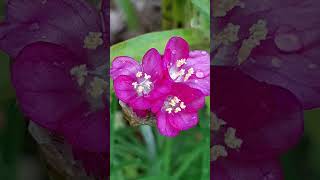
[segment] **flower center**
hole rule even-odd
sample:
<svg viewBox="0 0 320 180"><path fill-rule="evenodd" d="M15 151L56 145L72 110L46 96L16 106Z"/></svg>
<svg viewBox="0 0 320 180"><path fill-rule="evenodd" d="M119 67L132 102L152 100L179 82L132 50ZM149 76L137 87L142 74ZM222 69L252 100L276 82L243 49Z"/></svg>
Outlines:
<svg viewBox="0 0 320 180"><path fill-rule="evenodd" d="M153 84L151 80L151 76L145 73L141 72L140 71L136 73L137 81L133 82L132 85L134 89L135 89L139 96L141 96L147 94L151 91L152 87Z"/></svg>
<svg viewBox="0 0 320 180"><path fill-rule="evenodd" d="M163 109L169 114L174 113L172 112L177 113L178 113L186 108L186 107L185 103L178 98L179 97L174 96L173 97L169 97L164 103Z"/></svg>
<svg viewBox="0 0 320 180"><path fill-rule="evenodd" d="M236 134L236 129L231 127L226 127L227 123L223 120L219 118L213 113L212 112L211 121L211 129L216 137L216 141L212 144L214 144L211 148L211 161L215 161L219 158L228 156L228 150L238 150L240 149L243 142L243 140L237 137Z"/></svg>
<svg viewBox="0 0 320 180"><path fill-rule="evenodd" d="M174 80L176 82L180 82L184 81L184 82L188 80L194 73L194 69L192 68L186 69L182 67L186 64L187 64L186 59L179 59L181 60L177 60L175 65L171 64L170 65L169 74L172 80Z"/></svg>

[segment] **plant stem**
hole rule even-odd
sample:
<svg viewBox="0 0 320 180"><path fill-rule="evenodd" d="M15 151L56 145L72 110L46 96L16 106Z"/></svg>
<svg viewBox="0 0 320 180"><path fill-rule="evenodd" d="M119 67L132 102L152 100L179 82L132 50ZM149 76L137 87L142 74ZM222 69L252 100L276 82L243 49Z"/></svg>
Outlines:
<svg viewBox="0 0 320 180"><path fill-rule="evenodd" d="M141 127L140 125L140 130L142 134L147 147L149 154L148 152L149 160L152 161L156 159L156 147L154 135L152 131L152 128L150 126L146 125L142 125Z"/></svg>
<svg viewBox="0 0 320 180"><path fill-rule="evenodd" d="M164 163L163 162L164 174L165 174L169 176L170 176L170 169L171 157L171 153L172 139L167 138L166 140L165 138L165 145L163 161Z"/></svg>

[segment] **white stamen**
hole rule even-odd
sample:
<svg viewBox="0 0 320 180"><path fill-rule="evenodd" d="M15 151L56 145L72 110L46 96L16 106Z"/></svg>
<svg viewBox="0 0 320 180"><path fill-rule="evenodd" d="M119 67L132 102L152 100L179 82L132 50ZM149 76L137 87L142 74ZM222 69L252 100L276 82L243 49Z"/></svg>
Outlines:
<svg viewBox="0 0 320 180"><path fill-rule="evenodd" d="M164 107L165 111L169 113L170 114L174 109L174 113L178 113L184 109L186 108L186 106L178 97L174 96L175 97L169 97L164 103Z"/></svg>
<svg viewBox="0 0 320 180"><path fill-rule="evenodd" d="M211 115L211 122L210 126L211 130L216 131L218 131L222 125L223 126L226 125L226 122L219 118L213 113Z"/></svg>
<svg viewBox="0 0 320 180"><path fill-rule="evenodd" d="M176 65L178 68L185 64L186 64L186 59L179 59L181 60L177 60Z"/></svg>
<svg viewBox="0 0 320 180"><path fill-rule="evenodd" d="M220 157L226 157L228 156L228 152L227 152L225 147L221 145L213 145L215 146L211 147L211 151L210 152L211 156L211 160L214 161L215 161Z"/></svg>
<svg viewBox="0 0 320 180"><path fill-rule="evenodd" d="M176 106L176 103L172 98L169 103L171 106Z"/></svg>
<svg viewBox="0 0 320 180"><path fill-rule="evenodd" d="M147 80L151 78L151 76L146 74L145 72L144 77L144 79Z"/></svg>
<svg viewBox="0 0 320 180"><path fill-rule="evenodd" d="M93 97L96 98L100 97L106 90L107 88L107 82L103 79L96 77L95 76L93 80L90 84L89 94Z"/></svg>
<svg viewBox="0 0 320 180"><path fill-rule="evenodd" d="M250 32L250 37L247 39L243 40L242 44L239 50L238 57L238 63L241 64L248 58L251 53L251 52L256 46L260 45L260 41L265 40L267 36L268 32L268 30L266 26L267 24L265 20L258 20L258 22L257 23L252 25L249 30Z"/></svg>
<svg viewBox="0 0 320 180"><path fill-rule="evenodd" d="M175 96L173 99L175 103L179 103L181 100L177 97Z"/></svg>
<svg viewBox="0 0 320 180"><path fill-rule="evenodd" d="M223 17L227 15L227 12L238 6L242 8L246 7L244 3L239 1L240 0L216 0L214 1L213 2L213 10L214 8L213 15L215 17Z"/></svg>
<svg viewBox="0 0 320 180"><path fill-rule="evenodd" d="M136 73L136 77L138 78L142 77L142 75L143 73L139 71L139 72Z"/></svg>
<svg viewBox="0 0 320 180"><path fill-rule="evenodd" d="M185 75L184 80L185 81L186 81L190 78L193 73L194 75L194 70L195 69L192 68L188 69L188 73Z"/></svg>
<svg viewBox="0 0 320 180"><path fill-rule="evenodd" d="M132 84L136 90L136 87L137 89L138 83L137 82L133 82Z"/></svg>
<svg viewBox="0 0 320 180"><path fill-rule="evenodd" d="M170 114L171 114L173 109L171 108L166 108L165 110Z"/></svg>
<svg viewBox="0 0 320 180"><path fill-rule="evenodd" d="M181 108L177 107L177 109L176 107L174 112L177 113L181 111Z"/></svg>
<svg viewBox="0 0 320 180"><path fill-rule="evenodd" d="M150 93L148 92L150 91L152 87L152 83L149 79L151 78L151 76L147 74L139 71L139 72L136 73L136 76L138 79L136 82L132 83L134 89L135 89L139 96L142 96L144 94ZM144 75L143 80L141 77Z"/></svg>
<svg viewBox="0 0 320 180"><path fill-rule="evenodd" d="M181 102L180 104L180 108L183 109L187 108L186 107L184 103L185 102Z"/></svg>
<svg viewBox="0 0 320 180"><path fill-rule="evenodd" d="M224 141L227 146L232 149L239 149L241 146L243 141L239 138L237 138L235 134L236 134L236 130L233 128L228 128L225 134L225 136Z"/></svg>
<svg viewBox="0 0 320 180"><path fill-rule="evenodd" d="M70 74L75 77L79 86L82 86L84 84L85 80L85 78L88 74L87 68L85 64L77 66L73 67L70 71Z"/></svg>
<svg viewBox="0 0 320 180"><path fill-rule="evenodd" d="M84 42L84 46L82 47L89 49L95 50L97 47L103 44L102 33L100 32L89 32L89 34L85 37Z"/></svg>
<svg viewBox="0 0 320 180"><path fill-rule="evenodd" d="M144 91L144 87L142 86L138 86L137 88L137 92L140 93L142 93Z"/></svg>

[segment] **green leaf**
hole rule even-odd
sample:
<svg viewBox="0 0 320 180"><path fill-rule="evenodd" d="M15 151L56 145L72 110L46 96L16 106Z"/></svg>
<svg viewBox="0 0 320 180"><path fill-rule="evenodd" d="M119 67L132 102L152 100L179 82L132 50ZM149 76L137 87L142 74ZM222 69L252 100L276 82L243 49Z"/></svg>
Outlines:
<svg viewBox="0 0 320 180"><path fill-rule="evenodd" d="M179 36L183 38L190 44L191 48L204 49L209 49L209 40L204 37L200 30L193 29L176 29L172 30L158 32L155 32L142 35L114 45L111 48L111 53L110 58L111 62L115 57L120 56L129 56L134 58L139 61L141 60L146 51L151 48L155 48L161 53L163 53L165 45L170 38L174 36Z"/></svg>
<svg viewBox="0 0 320 180"><path fill-rule="evenodd" d="M1 168L0 170L0 174L4 175L5 173L8 180L14 180L16 175L16 164L23 147L24 143L24 138L26 131L26 124L24 120L23 116L19 110L15 99L10 99L4 106L0 106L0 109L4 109L6 122L5 121L5 126L1 129L0 140L0 157L7 169L3 173Z"/></svg>
<svg viewBox="0 0 320 180"><path fill-rule="evenodd" d="M210 4L209 0L191 0L191 1L195 7L198 7L196 8L200 10L199 11L203 13L207 16L209 17L210 15Z"/></svg>

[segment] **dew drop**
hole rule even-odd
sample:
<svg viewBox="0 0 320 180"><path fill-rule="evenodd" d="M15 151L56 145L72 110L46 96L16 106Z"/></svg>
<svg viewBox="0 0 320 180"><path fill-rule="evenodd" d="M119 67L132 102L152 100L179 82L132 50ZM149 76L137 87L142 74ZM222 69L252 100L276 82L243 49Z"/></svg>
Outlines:
<svg viewBox="0 0 320 180"><path fill-rule="evenodd" d="M316 69L318 67L317 64L312 64L314 63L308 65L309 70L310 69Z"/></svg>
<svg viewBox="0 0 320 180"><path fill-rule="evenodd" d="M205 77L204 76L204 73L202 71L198 70L196 73L196 77L201 78Z"/></svg>
<svg viewBox="0 0 320 180"><path fill-rule="evenodd" d="M300 38L299 37L296 33L282 33L277 35L276 36L274 40L274 41L276 45L281 51L288 52L294 52L300 50L303 46L303 45Z"/></svg>

